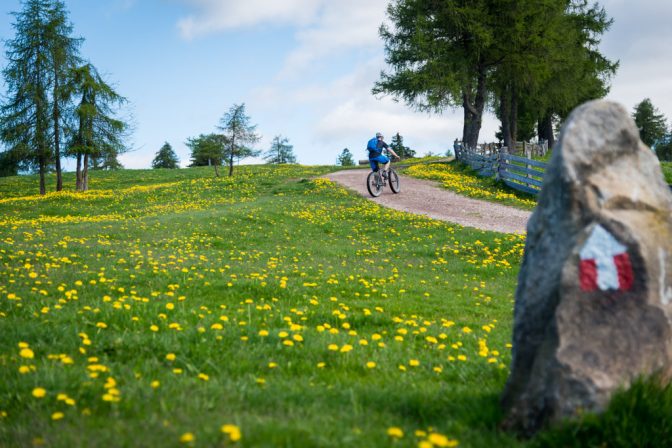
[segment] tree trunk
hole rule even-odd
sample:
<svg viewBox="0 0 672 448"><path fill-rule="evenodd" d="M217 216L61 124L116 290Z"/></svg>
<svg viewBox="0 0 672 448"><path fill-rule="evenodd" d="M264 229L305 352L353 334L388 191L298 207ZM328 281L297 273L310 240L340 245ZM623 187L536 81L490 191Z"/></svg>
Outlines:
<svg viewBox="0 0 672 448"><path fill-rule="evenodd" d="M54 135L54 151L56 174L56 191L62 191L63 186L62 183L62 172L60 156L60 114L58 98L59 80L58 73L55 73L54 80L54 89L53 94L54 98L53 109Z"/></svg>
<svg viewBox="0 0 672 448"><path fill-rule="evenodd" d="M84 155L83 166L82 170L81 191L87 191L88 189L88 173L89 157L88 153Z"/></svg>
<svg viewBox="0 0 672 448"><path fill-rule="evenodd" d="M45 179L46 165L46 161L44 156L40 156L39 161L39 166L40 188L40 195L45 195L46 193L46 183Z"/></svg>
<svg viewBox="0 0 672 448"><path fill-rule="evenodd" d="M235 136L233 136L231 142L231 148L229 162L229 176L233 176L233 162L234 158L235 142Z"/></svg>
<svg viewBox="0 0 672 448"><path fill-rule="evenodd" d="M82 191L82 155L81 153L77 153L76 172L76 191Z"/></svg>
<svg viewBox="0 0 672 448"><path fill-rule="evenodd" d="M511 114L510 99L507 91L500 94L500 115L503 145L508 148L508 153L512 154L515 153L515 148L512 147L512 138L510 125L511 121Z"/></svg>
<svg viewBox="0 0 672 448"><path fill-rule="evenodd" d="M510 103L511 108L510 111L510 127L511 140L512 146L515 147L517 140L518 118L518 103L517 96L515 88L512 88L511 92Z"/></svg>
<svg viewBox="0 0 672 448"><path fill-rule="evenodd" d="M539 138L544 140L548 142L548 149L550 150L554 144L554 138L552 120L552 113L547 113L538 123L538 134Z"/></svg>
<svg viewBox="0 0 672 448"><path fill-rule="evenodd" d="M216 177L220 177L219 171L218 168L218 164L215 163L214 165L214 169L215 171Z"/></svg>
<svg viewBox="0 0 672 448"><path fill-rule="evenodd" d="M471 92L467 91L463 92L464 122L462 139L464 147L473 148L477 146L482 120L482 116L485 103L486 85L485 86L486 77L483 69L479 69L479 73L478 77L476 90L473 102L471 100ZM472 90L470 88L466 90Z"/></svg>

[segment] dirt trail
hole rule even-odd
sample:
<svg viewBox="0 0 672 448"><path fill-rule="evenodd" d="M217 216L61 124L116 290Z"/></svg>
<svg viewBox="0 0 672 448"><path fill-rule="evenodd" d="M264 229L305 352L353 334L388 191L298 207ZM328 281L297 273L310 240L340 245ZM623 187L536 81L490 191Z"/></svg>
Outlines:
<svg viewBox="0 0 672 448"><path fill-rule="evenodd" d="M494 203L465 197L439 187L436 182L418 179L400 175L401 193L393 194L389 188L385 187L382 194L377 198L372 198L366 188L366 182L367 170L345 170L328 174L327 177L384 206L411 213L425 215L431 218L455 223L469 227L505 233L522 233L526 231L526 227L530 212Z"/></svg>

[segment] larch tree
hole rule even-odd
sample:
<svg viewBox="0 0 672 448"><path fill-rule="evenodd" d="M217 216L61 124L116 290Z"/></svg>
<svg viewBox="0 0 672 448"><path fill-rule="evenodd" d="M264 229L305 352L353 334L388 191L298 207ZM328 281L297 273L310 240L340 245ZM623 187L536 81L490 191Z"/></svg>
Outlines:
<svg viewBox="0 0 672 448"><path fill-rule="evenodd" d="M233 175L234 160L240 160L247 157L257 157L261 152L251 147L260 140L260 136L255 133L256 125L250 125L250 117L246 115L244 103L238 105L234 104L229 110L221 119L219 129L223 131L228 140L225 157L228 159L229 169L229 176Z"/></svg>
<svg viewBox="0 0 672 448"><path fill-rule="evenodd" d="M264 154L264 160L270 164L291 164L296 163L296 158L293 151L293 145L290 145L288 139L278 135L272 140L270 149Z"/></svg>
<svg viewBox="0 0 672 448"><path fill-rule="evenodd" d="M16 37L6 41L6 49L7 66L2 70L7 89L7 96L0 111L0 136L15 158L22 161L22 166L26 168L36 168L39 173L39 194L46 194L46 185L45 176L53 159L51 151L50 140L51 117L49 99L49 89L52 83L52 56L47 34L51 1L47 0L26 0L20 12L14 13L15 21L13 25Z"/></svg>
<svg viewBox="0 0 672 448"><path fill-rule="evenodd" d="M51 99L53 150L53 156L56 173L56 190L61 191L63 187L62 180L61 153L61 145L64 125L72 115L71 98L73 89L71 75L73 71L80 63L79 48L83 40L72 36L73 27L68 18L68 12L64 3L59 0L54 0L49 10L46 31L50 49L52 90Z"/></svg>
<svg viewBox="0 0 672 448"><path fill-rule="evenodd" d="M76 189L85 192L88 188L88 171L94 160L102 160L109 169L114 167L117 155L125 151L123 139L128 128L127 124L122 120L115 118L115 108L124 103L125 99L121 96L109 85L105 82L92 64L86 64L73 70L74 96L80 99L75 111L78 123L76 129L73 133L69 147L69 152L76 157Z"/></svg>

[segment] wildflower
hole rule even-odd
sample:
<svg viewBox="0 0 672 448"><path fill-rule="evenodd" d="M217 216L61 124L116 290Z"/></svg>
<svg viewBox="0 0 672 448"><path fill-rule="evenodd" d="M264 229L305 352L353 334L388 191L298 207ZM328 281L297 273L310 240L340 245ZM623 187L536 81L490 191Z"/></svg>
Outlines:
<svg viewBox="0 0 672 448"><path fill-rule="evenodd" d="M31 349L26 347L21 349L19 355L24 358L31 359L35 358L34 357L34 353Z"/></svg>
<svg viewBox="0 0 672 448"><path fill-rule="evenodd" d="M352 350L353 349L352 345L348 344L346 344L342 346L340 350L341 353L346 353Z"/></svg>
<svg viewBox="0 0 672 448"><path fill-rule="evenodd" d="M35 398L42 398L46 395L46 391L44 388L38 387L33 389L32 394Z"/></svg>
<svg viewBox="0 0 672 448"><path fill-rule="evenodd" d="M402 429L398 427L388 427L387 432L388 436L395 438L401 438L405 435L404 434Z"/></svg>
<svg viewBox="0 0 672 448"><path fill-rule="evenodd" d="M226 424L221 427L221 432L225 434L229 435L229 437L232 442L236 442L240 440L242 437L242 435L239 427L235 425L231 424Z"/></svg>
<svg viewBox="0 0 672 448"><path fill-rule="evenodd" d="M411 359L409 362L409 365L413 367L416 367L420 365L420 364L419 360L415 359Z"/></svg>
<svg viewBox="0 0 672 448"><path fill-rule="evenodd" d="M54 412L51 417L53 421L54 420L59 420L63 418L64 416L65 415L61 412Z"/></svg>
<svg viewBox="0 0 672 448"><path fill-rule="evenodd" d="M160 386L160 382L157 380L155 380L150 383L150 386L154 389L158 388Z"/></svg>
<svg viewBox="0 0 672 448"><path fill-rule="evenodd" d="M169 361L174 361L176 359L176 355L173 353L169 353L164 357Z"/></svg>
<svg viewBox="0 0 672 448"><path fill-rule="evenodd" d="M194 441L195 439L194 433L188 432L183 434L182 435L180 438L180 442L185 443L190 443Z"/></svg>
<svg viewBox="0 0 672 448"><path fill-rule="evenodd" d="M375 368L377 364L375 363L376 362L370 361L366 363L367 368L371 369Z"/></svg>
<svg viewBox="0 0 672 448"><path fill-rule="evenodd" d="M203 373L199 373L198 376L198 378L204 381L209 381L209 377L208 375Z"/></svg>

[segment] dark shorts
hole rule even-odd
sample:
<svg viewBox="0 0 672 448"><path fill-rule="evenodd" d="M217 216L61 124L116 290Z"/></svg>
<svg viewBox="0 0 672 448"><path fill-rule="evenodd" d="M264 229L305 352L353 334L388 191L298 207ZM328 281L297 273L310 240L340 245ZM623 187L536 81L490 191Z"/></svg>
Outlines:
<svg viewBox="0 0 672 448"><path fill-rule="evenodd" d="M378 167L376 162L378 162L384 164L388 163L390 160L387 156L383 155L380 155L373 158L369 158L370 166L373 171L377 171Z"/></svg>

